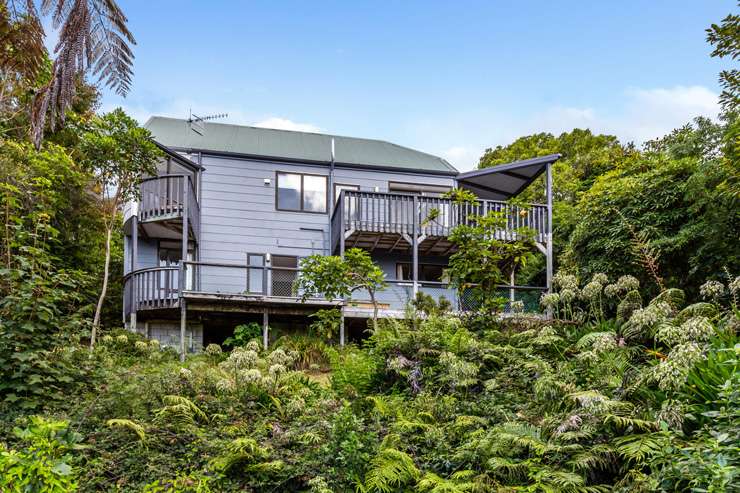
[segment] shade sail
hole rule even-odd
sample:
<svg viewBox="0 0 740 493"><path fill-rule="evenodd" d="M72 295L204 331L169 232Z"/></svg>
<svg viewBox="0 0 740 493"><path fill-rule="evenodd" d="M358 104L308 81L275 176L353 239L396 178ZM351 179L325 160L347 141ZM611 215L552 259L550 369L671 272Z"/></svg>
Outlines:
<svg viewBox="0 0 740 493"><path fill-rule="evenodd" d="M469 190L482 199L501 200L506 200L519 194L526 188L541 174L546 170L547 165L552 163L561 157L561 154L553 154L535 158L498 165L491 167L458 174L456 178L459 188Z"/></svg>

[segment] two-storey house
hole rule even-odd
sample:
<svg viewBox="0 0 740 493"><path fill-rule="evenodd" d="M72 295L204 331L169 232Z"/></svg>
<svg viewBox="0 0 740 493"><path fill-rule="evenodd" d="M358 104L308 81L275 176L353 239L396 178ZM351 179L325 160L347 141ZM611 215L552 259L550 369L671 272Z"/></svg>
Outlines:
<svg viewBox="0 0 740 493"><path fill-rule="evenodd" d="M454 247L448 239L450 230L473 215L493 210L504 211L509 226L496 234L513 241L517 227L529 227L536 231L537 246L547 258L547 286L528 289L548 289L552 273L551 232L551 164L560 156L552 155L461 174L442 158L383 141L214 123L196 124L187 120L153 116L146 125L167 157L159 164L157 174L142 181L140 201L128 204L124 212L125 252L124 320L128 327L190 352L210 342L221 342L239 324L255 320L262 324L265 345L278 334L307 326L309 315L321 308L338 307L343 312L341 343L373 313L368 297L359 291L349 300L309 299L303 303L293 290L301 258L312 254L339 255L352 246L367 249L386 275L389 287L378 295L382 316L403 316L406 305L419 291L450 300L455 310L467 310L465 297L449 289L442 274ZM547 177L547 203L513 207L505 202L518 194L544 172ZM469 189L481 198L477 205L457 206L441 196L453 187ZM504 287L514 299L521 289L512 284Z"/></svg>

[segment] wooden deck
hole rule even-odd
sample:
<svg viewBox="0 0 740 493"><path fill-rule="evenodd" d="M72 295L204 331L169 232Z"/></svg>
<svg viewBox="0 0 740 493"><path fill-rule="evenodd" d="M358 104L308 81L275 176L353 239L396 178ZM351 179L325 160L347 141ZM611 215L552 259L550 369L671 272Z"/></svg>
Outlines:
<svg viewBox="0 0 740 493"><path fill-rule="evenodd" d="M344 190L340 194L332 219L332 251L339 252L342 240L345 248L357 247L373 251L409 253L414 235L419 239L419 253L423 255L449 255L455 248L447 238L455 227L462 224L471 224L473 216L482 216L492 212L500 212L506 219L506 227L496 232L497 237L506 241L515 241L524 229L530 230L538 243L545 243L547 233L547 205L529 204L524 206L512 205L502 201L480 200L473 204L455 204L450 199L394 193L364 192Z"/></svg>

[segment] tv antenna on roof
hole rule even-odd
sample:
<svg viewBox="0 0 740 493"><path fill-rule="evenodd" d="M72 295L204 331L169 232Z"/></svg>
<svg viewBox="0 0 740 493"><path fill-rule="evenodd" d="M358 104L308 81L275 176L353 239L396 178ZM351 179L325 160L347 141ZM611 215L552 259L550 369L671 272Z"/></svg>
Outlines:
<svg viewBox="0 0 740 493"><path fill-rule="evenodd" d="M229 117L227 113L216 114L205 116L199 116L192 113L192 110L190 110L189 115L188 122L192 131L202 136L205 132L205 122L212 120Z"/></svg>

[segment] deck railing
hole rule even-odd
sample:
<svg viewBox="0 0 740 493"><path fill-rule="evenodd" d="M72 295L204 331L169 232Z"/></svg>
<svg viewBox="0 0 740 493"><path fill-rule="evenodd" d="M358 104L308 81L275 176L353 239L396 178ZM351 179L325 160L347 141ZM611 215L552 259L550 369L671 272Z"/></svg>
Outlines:
<svg viewBox="0 0 740 493"><path fill-rule="evenodd" d="M140 186L141 195L139 209L139 221L147 221L182 218L183 211L187 210L188 221L195 237L199 238L200 228L200 208L192 178L188 175L180 174L171 174L143 179Z"/></svg>
<svg viewBox="0 0 740 493"><path fill-rule="evenodd" d="M242 296L257 299L270 299L299 302L301 294L294 291L294 284L300 273L298 268L269 266L263 263L243 264L188 261L181 266L159 267L140 269L127 275L124 280L124 314L128 315L133 311L172 308L178 306L181 289L183 295L215 295L227 297ZM472 311L478 307L470 292L460 293L445 282L418 282L417 287L418 292L430 295L437 301L443 296L450 302L452 311L459 312ZM415 299L413 281L387 280L387 288L377 293L377 300L381 309L401 312ZM527 311L537 311L539 296L545 288L526 286L517 286L514 291L515 299L525 301ZM370 296L362 291L355 291L345 303L349 306L370 308ZM511 295L510 286L501 285L499 295L506 298ZM312 300L324 299L316 296Z"/></svg>
<svg viewBox="0 0 740 493"><path fill-rule="evenodd" d="M547 230L547 206L539 204L513 205L503 201L479 200L473 204L457 204L449 199L438 197L418 196L407 194L342 190L332 218L333 239L351 230L368 232L406 234L404 235L448 236L454 227L463 224L471 224L473 216L482 216L494 211L502 213L506 221L506 227L496 232L500 238L506 240L516 240L518 230L525 228L533 231L537 241L545 242Z"/></svg>

